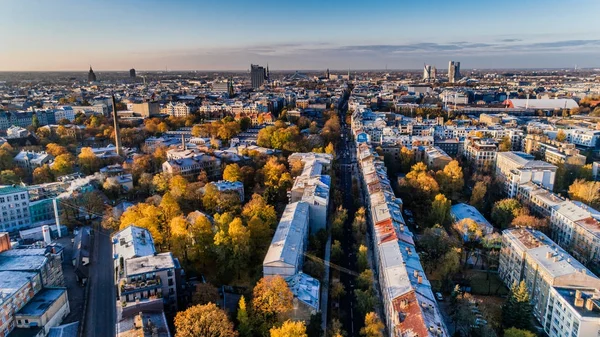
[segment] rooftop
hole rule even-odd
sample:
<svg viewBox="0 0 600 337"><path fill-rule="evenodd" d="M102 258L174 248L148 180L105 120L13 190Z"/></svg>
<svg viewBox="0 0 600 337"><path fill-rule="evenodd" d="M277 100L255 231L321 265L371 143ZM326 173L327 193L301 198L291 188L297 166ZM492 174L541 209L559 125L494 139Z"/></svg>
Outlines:
<svg viewBox="0 0 600 337"><path fill-rule="evenodd" d="M134 257L138 257L152 255L156 252L155 249L153 239L149 231L143 228L138 227L131 225L112 236L114 258L122 257L125 259L129 259Z"/></svg>
<svg viewBox="0 0 600 337"><path fill-rule="evenodd" d="M130 276L154 272L167 269L176 268L174 260L172 253L168 252L159 254L128 259L125 263L126 276Z"/></svg>
<svg viewBox="0 0 600 337"><path fill-rule="evenodd" d="M60 298L64 294L66 294L66 288L44 288L37 293L23 308L16 313L16 315L40 316L50 308L54 302Z"/></svg>
<svg viewBox="0 0 600 337"><path fill-rule="evenodd" d="M303 254L300 250L303 245L306 235L308 235L308 219L309 205L305 202L295 202L287 205L283 213L272 240L271 244L263 262L263 265L272 263L283 262L295 265L298 254Z"/></svg>

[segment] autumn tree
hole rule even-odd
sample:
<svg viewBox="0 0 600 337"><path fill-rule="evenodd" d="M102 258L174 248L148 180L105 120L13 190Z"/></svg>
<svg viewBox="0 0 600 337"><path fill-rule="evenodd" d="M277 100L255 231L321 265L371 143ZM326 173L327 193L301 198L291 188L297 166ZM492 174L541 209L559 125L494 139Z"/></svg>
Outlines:
<svg viewBox="0 0 600 337"><path fill-rule="evenodd" d="M564 142L566 139L566 133L562 129L558 131L556 135L555 140L559 142Z"/></svg>
<svg viewBox="0 0 600 337"><path fill-rule="evenodd" d="M293 295L283 277L276 275L276 276L260 279L254 288L253 293L252 305L254 313L263 321L264 325L262 328L271 327L274 323L283 318L293 309Z"/></svg>
<svg viewBox="0 0 600 337"><path fill-rule="evenodd" d="M530 298L527 287L523 280L519 284L515 283L512 287L508 298L502 308L502 326L506 328L513 327L520 329L527 329L531 326L532 314L532 306L530 302Z"/></svg>
<svg viewBox="0 0 600 337"><path fill-rule="evenodd" d="M458 198L464 186L464 177L462 169L460 165L457 160L453 160L445 166L443 170L438 171L436 174L436 180L440 186L440 190L446 195L450 196L450 198L454 200Z"/></svg>
<svg viewBox="0 0 600 337"><path fill-rule="evenodd" d="M121 230L131 225L147 229L151 234L156 246L161 247L164 243L165 237L161 221L162 215L161 209L157 206L146 203L139 203L128 208L122 215L120 219L120 228Z"/></svg>
<svg viewBox="0 0 600 337"><path fill-rule="evenodd" d="M176 332L174 337L237 337L238 335L228 317L225 311L219 308L214 303L210 303L205 305L196 305L191 307L184 311L177 313L174 322Z"/></svg>
<svg viewBox="0 0 600 337"><path fill-rule="evenodd" d="M400 150L400 171L404 173L405 173L409 172L411 167L414 163L414 151L404 146L402 146Z"/></svg>
<svg viewBox="0 0 600 337"><path fill-rule="evenodd" d="M78 157L79 164L82 171L86 174L91 174L97 171L100 167L101 161L92 150L92 148L88 147L83 147Z"/></svg>
<svg viewBox="0 0 600 337"><path fill-rule="evenodd" d="M511 227L530 227L540 231L544 232L548 231L548 220L539 218L531 215L522 214L517 216L513 219L511 223Z"/></svg>
<svg viewBox="0 0 600 337"><path fill-rule="evenodd" d="M166 192L169 188L170 175L168 173L162 172L161 173L154 175L152 179L153 189L156 192L161 194Z"/></svg>
<svg viewBox="0 0 600 337"><path fill-rule="evenodd" d="M512 143L509 137L508 136L504 136L499 143L499 146L498 151L500 152L504 152L511 151L512 149Z"/></svg>
<svg viewBox="0 0 600 337"><path fill-rule="evenodd" d="M583 202L594 207L600 206L600 182L594 181L585 181L581 179L577 179L569 188L569 195L571 199Z"/></svg>
<svg viewBox="0 0 600 337"><path fill-rule="evenodd" d="M234 163L235 164L228 164L225 168L223 172L223 179L227 181L234 182L241 181L241 174L239 165Z"/></svg>
<svg viewBox="0 0 600 337"><path fill-rule="evenodd" d="M63 153L54 158L54 162L51 167L52 171L55 176L60 176L69 174L73 172L74 170L73 166L74 162L74 158L71 154L67 153Z"/></svg>
<svg viewBox="0 0 600 337"><path fill-rule="evenodd" d="M13 170L4 170L0 171L0 185L6 185L19 184L21 180L21 179Z"/></svg>
<svg viewBox="0 0 600 337"><path fill-rule="evenodd" d="M53 156L53 157L57 157L60 155L69 153L66 147L59 145L55 143L50 143L46 145L46 152Z"/></svg>
<svg viewBox="0 0 600 337"><path fill-rule="evenodd" d="M185 178L180 175L174 175L169 179L168 186L169 192L176 200L180 201L183 197L186 191L186 189L189 183Z"/></svg>
<svg viewBox="0 0 600 337"><path fill-rule="evenodd" d="M484 211L483 210L485 203L485 197L487 193L487 185L485 182L481 181L477 181L474 186L469 203L480 211Z"/></svg>
<svg viewBox="0 0 600 337"><path fill-rule="evenodd" d="M451 201L447 199L442 193L436 195L431 205L430 222L431 227L436 224L439 224L443 226L448 223L450 219L450 215Z"/></svg>
<svg viewBox="0 0 600 337"><path fill-rule="evenodd" d="M365 325L360 331L361 336L368 337L383 337L383 333L384 325L378 316L375 312L370 312L365 315Z"/></svg>
<svg viewBox="0 0 600 337"><path fill-rule="evenodd" d="M47 183L50 182L54 181L54 176L50 167L46 164L43 165L34 169L33 174L33 180L35 184Z"/></svg>
<svg viewBox="0 0 600 337"><path fill-rule="evenodd" d="M294 321L288 320L283 323L280 328L274 327L270 329L270 337L307 337L306 328L304 322L300 321Z"/></svg>
<svg viewBox="0 0 600 337"><path fill-rule="evenodd" d="M498 226L503 229L507 228L512 222L514 218L518 216L523 214L527 214L527 210L520 204L518 200L514 199L504 199L495 203L492 209L491 216L492 221Z"/></svg>

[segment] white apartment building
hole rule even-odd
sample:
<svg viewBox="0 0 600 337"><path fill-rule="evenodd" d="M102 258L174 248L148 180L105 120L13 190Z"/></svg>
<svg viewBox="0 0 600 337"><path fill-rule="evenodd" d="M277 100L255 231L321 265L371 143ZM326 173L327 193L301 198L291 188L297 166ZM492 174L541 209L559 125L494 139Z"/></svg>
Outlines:
<svg viewBox="0 0 600 337"><path fill-rule="evenodd" d="M39 152L22 150L14 157L13 161L18 167L22 168L28 172L32 172L36 168L50 163L54 158L53 156L45 152Z"/></svg>
<svg viewBox="0 0 600 337"><path fill-rule="evenodd" d="M547 305L546 314L542 323L545 331L549 337L577 337L600 336L600 294L598 289L592 289L564 287L552 287L550 291Z"/></svg>
<svg viewBox="0 0 600 337"><path fill-rule="evenodd" d="M190 112L190 108L184 103L181 103L173 104L173 102L169 102L165 107L165 111L168 115L176 117L184 117L188 116Z"/></svg>
<svg viewBox="0 0 600 337"><path fill-rule="evenodd" d="M578 201L565 201L551 209L550 226L552 230L552 235L557 243L571 252L576 258L585 263L593 262L596 263L600 262L600 212Z"/></svg>
<svg viewBox="0 0 600 337"><path fill-rule="evenodd" d="M75 118L75 110L70 106L63 106L58 109L54 110L56 123L62 121L60 120L67 119L70 123L71 121L72 123Z"/></svg>
<svg viewBox="0 0 600 337"><path fill-rule="evenodd" d="M21 187L15 186L8 186L0 188L0 231L13 232L29 227L31 223L29 205L29 195L27 190Z"/></svg>
<svg viewBox="0 0 600 337"><path fill-rule="evenodd" d="M496 176L503 184L505 193L508 197L512 198L516 196L519 185L529 182L533 182L547 189L552 190L554 185L557 167L544 161L534 160L534 156L521 152L498 152L496 160Z"/></svg>
<svg viewBox="0 0 600 337"><path fill-rule="evenodd" d="M590 271L582 264L542 233L533 229L523 228L514 228L503 231L502 238L502 247L500 253L498 275L508 287L523 280L528 288L535 317L542 323L546 313L549 294L553 286L559 286L600 288L600 279Z"/></svg>

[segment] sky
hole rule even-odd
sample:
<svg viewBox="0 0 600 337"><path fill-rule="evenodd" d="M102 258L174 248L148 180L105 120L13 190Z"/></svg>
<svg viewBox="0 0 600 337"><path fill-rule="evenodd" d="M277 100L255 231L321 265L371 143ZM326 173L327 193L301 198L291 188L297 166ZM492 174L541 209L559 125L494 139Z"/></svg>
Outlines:
<svg viewBox="0 0 600 337"><path fill-rule="evenodd" d="M600 67L600 25L597 20L600 4L599 0L463 0L362 0L308 0L302 1L266 0L0 0L0 71L24 71L87 70L91 64L96 71L122 70L245 70L251 63L268 64L271 70L370 69L420 69L425 62L446 70L449 60L461 61L461 69L502 68L535 68Z"/></svg>

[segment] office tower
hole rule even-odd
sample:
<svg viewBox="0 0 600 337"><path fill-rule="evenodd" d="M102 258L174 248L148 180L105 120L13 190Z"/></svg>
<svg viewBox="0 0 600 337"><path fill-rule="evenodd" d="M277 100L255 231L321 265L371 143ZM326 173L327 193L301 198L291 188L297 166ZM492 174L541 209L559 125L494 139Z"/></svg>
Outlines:
<svg viewBox="0 0 600 337"><path fill-rule="evenodd" d="M448 78L450 83L454 83L459 80L460 80L461 77L460 72L460 62L452 61L449 62L448 73Z"/></svg>
<svg viewBox="0 0 600 337"><path fill-rule="evenodd" d="M251 64L251 80L252 88L255 89L260 88L264 83L267 78L267 72L265 68L261 66L257 65Z"/></svg>
<svg viewBox="0 0 600 337"><path fill-rule="evenodd" d="M437 75L437 68L434 66L432 66L431 71L431 79L434 80L436 79Z"/></svg>
<svg viewBox="0 0 600 337"><path fill-rule="evenodd" d="M331 70L327 69L326 74L326 78L329 79L330 79L330 71Z"/></svg>
<svg viewBox="0 0 600 337"><path fill-rule="evenodd" d="M423 81L430 81L432 78L432 69L431 65L424 64L423 77Z"/></svg>
<svg viewBox="0 0 600 337"><path fill-rule="evenodd" d="M136 70L133 68L129 70L130 79L131 78L136 78Z"/></svg>
<svg viewBox="0 0 600 337"><path fill-rule="evenodd" d="M90 67L88 75L88 82L96 82L97 80L96 76L91 66Z"/></svg>

